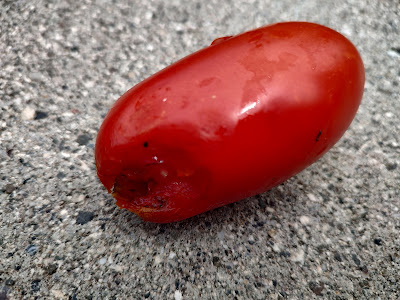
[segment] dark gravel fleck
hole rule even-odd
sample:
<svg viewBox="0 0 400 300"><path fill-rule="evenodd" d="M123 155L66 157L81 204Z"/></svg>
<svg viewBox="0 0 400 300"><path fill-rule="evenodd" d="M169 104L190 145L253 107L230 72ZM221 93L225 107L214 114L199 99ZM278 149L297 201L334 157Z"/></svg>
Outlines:
<svg viewBox="0 0 400 300"><path fill-rule="evenodd" d="M279 294L280 294L282 298L286 298L287 297L287 293L284 291L280 291Z"/></svg>
<svg viewBox="0 0 400 300"><path fill-rule="evenodd" d="M218 256L213 256L212 261L214 265L218 264L220 260Z"/></svg>
<svg viewBox="0 0 400 300"><path fill-rule="evenodd" d="M264 199L260 197L259 199L258 197L258 203L261 209L265 209L267 205L265 200Z"/></svg>
<svg viewBox="0 0 400 300"><path fill-rule="evenodd" d="M57 270L58 266L55 264L51 264L47 266L46 265L45 269L48 275L50 275L54 274Z"/></svg>
<svg viewBox="0 0 400 300"><path fill-rule="evenodd" d="M342 258L340 254L337 252L334 254L334 259L340 262L342 262Z"/></svg>
<svg viewBox="0 0 400 300"><path fill-rule="evenodd" d="M84 134L77 136L76 142L80 145L87 145L91 139L91 136Z"/></svg>
<svg viewBox="0 0 400 300"><path fill-rule="evenodd" d="M33 292L37 292L40 291L40 281L42 280L38 279L36 279L32 281L31 284L31 288Z"/></svg>
<svg viewBox="0 0 400 300"><path fill-rule="evenodd" d="M36 111L35 117L34 119L36 120L43 119L48 117L48 113L41 111Z"/></svg>
<svg viewBox="0 0 400 300"><path fill-rule="evenodd" d="M0 300L9 300L7 296L7 288L5 288L1 291L0 292Z"/></svg>
<svg viewBox="0 0 400 300"><path fill-rule="evenodd" d="M358 258L356 254L352 254L352 258L354 262L357 266L360 266L361 262L359 258Z"/></svg>
<svg viewBox="0 0 400 300"><path fill-rule="evenodd" d="M393 47L390 49L396 52L396 53L400 54L400 47Z"/></svg>
<svg viewBox="0 0 400 300"><path fill-rule="evenodd" d="M11 194L16 188L17 187L12 184L7 184L3 189L3 191L7 194Z"/></svg>
<svg viewBox="0 0 400 300"><path fill-rule="evenodd" d="M360 272L361 270L364 274L368 274L368 269L366 265L360 267Z"/></svg>
<svg viewBox="0 0 400 300"><path fill-rule="evenodd" d="M62 172L60 172L57 174L57 178L59 179L63 179L62 178L66 177L66 174Z"/></svg>
<svg viewBox="0 0 400 300"><path fill-rule="evenodd" d="M320 253L318 254L322 254L327 248L327 245L323 244L317 246L317 251Z"/></svg>
<svg viewBox="0 0 400 300"><path fill-rule="evenodd" d="M85 211L80 211L76 219L76 223L82 225L83 225L89 222L94 219L94 214L93 212Z"/></svg>
<svg viewBox="0 0 400 300"><path fill-rule="evenodd" d="M369 280L367 279L360 281L359 285L363 288L368 288L369 286Z"/></svg>
<svg viewBox="0 0 400 300"><path fill-rule="evenodd" d="M312 292L318 296L321 296L322 294L323 289L324 291L324 283L318 283L311 281L309 283L309 287Z"/></svg>
<svg viewBox="0 0 400 300"><path fill-rule="evenodd" d="M9 157L12 157L13 155L13 150L15 149L7 149L6 152Z"/></svg>
<svg viewBox="0 0 400 300"><path fill-rule="evenodd" d="M37 246L35 245L29 245L25 250L28 254L32 256L36 254L37 252Z"/></svg>
<svg viewBox="0 0 400 300"><path fill-rule="evenodd" d="M398 166L397 163L388 163L385 165L387 170L390 171L395 170L397 167Z"/></svg>
<svg viewBox="0 0 400 300"><path fill-rule="evenodd" d="M375 244L379 246L381 246L383 243L382 239L378 238L375 238L374 241Z"/></svg>
<svg viewBox="0 0 400 300"><path fill-rule="evenodd" d="M283 250L279 253L281 255L279 256L286 257L290 257L291 255L289 251Z"/></svg>
<svg viewBox="0 0 400 300"><path fill-rule="evenodd" d="M22 184L24 185L29 182L32 178L32 177L25 179Z"/></svg>
<svg viewBox="0 0 400 300"><path fill-rule="evenodd" d="M8 286L12 286L16 283L15 282L14 280L10 278L11 279L7 279L5 282L5 285Z"/></svg>
<svg viewBox="0 0 400 300"><path fill-rule="evenodd" d="M258 221L257 224L259 227L263 227L264 226L264 222L262 221Z"/></svg>

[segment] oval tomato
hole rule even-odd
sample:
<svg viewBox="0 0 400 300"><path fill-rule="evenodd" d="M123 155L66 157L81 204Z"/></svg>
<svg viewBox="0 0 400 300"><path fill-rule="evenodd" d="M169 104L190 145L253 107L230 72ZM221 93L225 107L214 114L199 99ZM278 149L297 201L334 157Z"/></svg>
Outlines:
<svg viewBox="0 0 400 300"><path fill-rule="evenodd" d="M324 26L302 22L289 22L267 26L235 36L217 39L212 45L184 58L133 87L118 100L108 114L101 127L97 138L95 152L97 170L99 178L116 199L118 205L139 215L145 220L162 223L181 220L214 208L263 192L281 183L318 159L337 142L351 123L361 101L364 83L364 68L359 54L350 41L340 34Z"/></svg>

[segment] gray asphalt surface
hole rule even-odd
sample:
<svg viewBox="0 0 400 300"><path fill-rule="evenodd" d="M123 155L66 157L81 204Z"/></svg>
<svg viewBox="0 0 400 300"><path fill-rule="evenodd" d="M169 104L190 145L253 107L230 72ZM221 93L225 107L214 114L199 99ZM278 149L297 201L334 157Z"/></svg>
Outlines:
<svg viewBox="0 0 400 300"><path fill-rule="evenodd" d="M3 1L0 8L0 299L315 299L400 299L400 144L400 4L398 0L298 1L216 1L127 1L22 1ZM235 34L267 24L287 20L306 20L326 25L346 35L358 48L364 60L367 75L363 101L355 120L340 142L319 161L292 179L268 192L175 224L163 225L144 223L133 214L117 208L96 177L93 152L96 133L107 111L118 97L132 86L160 69L194 51L208 45L217 37Z"/></svg>

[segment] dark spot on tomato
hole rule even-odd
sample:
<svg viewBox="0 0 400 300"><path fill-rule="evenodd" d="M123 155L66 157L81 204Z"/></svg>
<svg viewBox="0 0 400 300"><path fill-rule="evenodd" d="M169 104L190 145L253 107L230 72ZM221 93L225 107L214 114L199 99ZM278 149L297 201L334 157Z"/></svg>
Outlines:
<svg viewBox="0 0 400 300"><path fill-rule="evenodd" d="M215 77L211 77L207 78L203 80L199 83L199 87L202 88L207 86L213 83L216 79Z"/></svg>
<svg viewBox="0 0 400 300"><path fill-rule="evenodd" d="M148 142L147 141L143 143L143 147L147 148L148 146Z"/></svg>
<svg viewBox="0 0 400 300"><path fill-rule="evenodd" d="M164 207L166 203L167 200L164 198L159 196L155 196L157 197L154 197L155 202L152 205L153 208L158 208L160 209Z"/></svg>
<svg viewBox="0 0 400 300"><path fill-rule="evenodd" d="M316 137L316 141L318 142L320 137L322 133L322 132L320 129Z"/></svg>

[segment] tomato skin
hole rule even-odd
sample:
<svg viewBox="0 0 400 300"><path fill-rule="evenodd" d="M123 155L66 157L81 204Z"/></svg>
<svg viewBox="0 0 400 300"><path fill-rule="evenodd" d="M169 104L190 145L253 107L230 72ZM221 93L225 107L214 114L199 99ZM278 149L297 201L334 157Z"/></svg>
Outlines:
<svg viewBox="0 0 400 300"><path fill-rule="evenodd" d="M98 133L95 150L97 172L101 181L117 200L117 205L132 211L148 221L163 223L178 221L217 207L263 192L281 183L316 161L338 141L350 124L356 113L362 98L365 76L362 60L354 45L343 36L335 31L317 24L301 22L286 22L264 27L235 36L217 39L212 45L184 58L143 81L124 94L115 104L106 117Z"/></svg>

